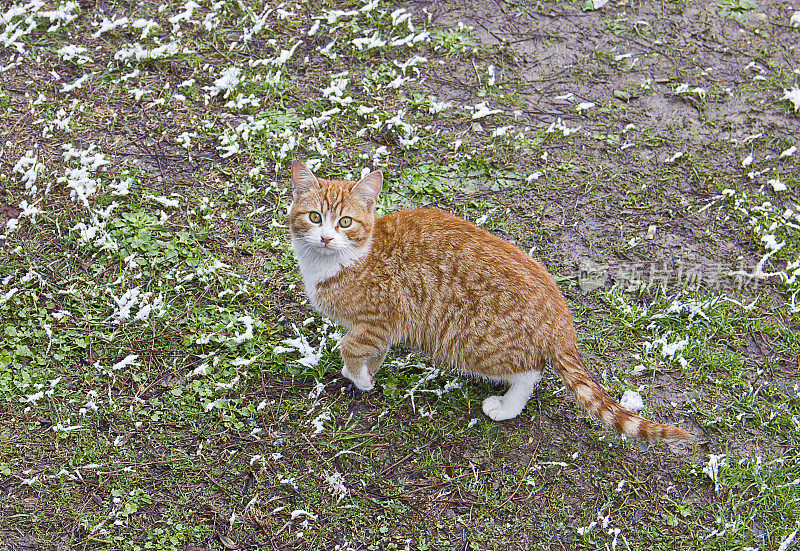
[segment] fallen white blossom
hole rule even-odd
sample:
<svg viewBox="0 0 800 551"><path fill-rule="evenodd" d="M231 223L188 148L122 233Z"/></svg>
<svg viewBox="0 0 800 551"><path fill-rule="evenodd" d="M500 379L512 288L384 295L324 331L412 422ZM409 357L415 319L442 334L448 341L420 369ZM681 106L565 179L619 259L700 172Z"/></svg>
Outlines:
<svg viewBox="0 0 800 551"><path fill-rule="evenodd" d="M621 399L620 400L620 405L629 410L635 413L637 413L643 409L644 405L643 399L639 393L633 390L626 390Z"/></svg>
<svg viewBox="0 0 800 551"><path fill-rule="evenodd" d="M475 110L472 115L472 119L475 120L481 119L494 114L502 113L502 110L498 109L493 109L489 108L487 102L481 102L475 106Z"/></svg>
<svg viewBox="0 0 800 551"><path fill-rule="evenodd" d="M719 468L727 466L727 459L724 454L718 455L710 454L708 463L703 467L702 472L707 475L714 482L716 491L719 491L720 487L719 478Z"/></svg>
<svg viewBox="0 0 800 551"><path fill-rule="evenodd" d="M209 92L210 96L216 96L222 93L224 98L227 99L230 94L240 82L241 69L234 66L226 69L222 72L221 76L214 81L211 87L205 87Z"/></svg>
<svg viewBox="0 0 800 551"><path fill-rule="evenodd" d="M800 88L795 84L792 89L784 89L784 95L779 99L790 101L794 107L794 111L797 112L800 108Z"/></svg>
<svg viewBox="0 0 800 551"><path fill-rule="evenodd" d="M111 369L114 371L117 371L131 365L141 365L135 362L140 356L133 354L127 356L119 362L113 365Z"/></svg>
<svg viewBox="0 0 800 551"><path fill-rule="evenodd" d="M767 181L767 185L768 184L772 187L775 192L778 192L787 190L787 186L778 179L777 178L775 179L771 179Z"/></svg>

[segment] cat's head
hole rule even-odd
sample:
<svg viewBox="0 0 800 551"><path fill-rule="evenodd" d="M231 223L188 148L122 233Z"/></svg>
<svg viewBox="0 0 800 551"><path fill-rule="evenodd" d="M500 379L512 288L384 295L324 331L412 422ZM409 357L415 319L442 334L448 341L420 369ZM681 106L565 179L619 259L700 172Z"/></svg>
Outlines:
<svg viewBox="0 0 800 551"><path fill-rule="evenodd" d="M375 218L374 211L376 202L382 186L383 177L381 172L372 172L357 182L319 179L301 162L293 161L292 168L293 202L289 215L289 225L293 243L321 255L349 254L363 249L370 242Z"/></svg>

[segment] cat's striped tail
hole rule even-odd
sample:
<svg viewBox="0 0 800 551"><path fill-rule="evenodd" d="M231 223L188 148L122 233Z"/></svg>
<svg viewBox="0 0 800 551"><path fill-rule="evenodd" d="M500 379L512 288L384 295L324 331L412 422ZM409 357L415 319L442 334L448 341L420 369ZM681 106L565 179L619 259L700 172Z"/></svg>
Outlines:
<svg viewBox="0 0 800 551"><path fill-rule="evenodd" d="M694 438L692 434L682 429L669 425L654 423L625 408L618 402L600 385L595 381L584 365L577 348L573 345L570 349L557 351L551 355L551 365L571 392L580 406L595 416L607 426L629 437L652 442L664 440L690 440Z"/></svg>

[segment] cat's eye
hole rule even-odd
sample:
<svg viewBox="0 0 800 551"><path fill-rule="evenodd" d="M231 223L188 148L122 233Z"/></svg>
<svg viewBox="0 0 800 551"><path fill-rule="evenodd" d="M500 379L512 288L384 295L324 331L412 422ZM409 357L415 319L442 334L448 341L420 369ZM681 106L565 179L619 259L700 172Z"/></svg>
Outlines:
<svg viewBox="0 0 800 551"><path fill-rule="evenodd" d="M322 222L322 218L321 214L315 211L313 211L308 214L309 220L313 223L318 224Z"/></svg>
<svg viewBox="0 0 800 551"><path fill-rule="evenodd" d="M348 216L343 216L338 222L338 226L342 228L346 228L352 225L352 218Z"/></svg>

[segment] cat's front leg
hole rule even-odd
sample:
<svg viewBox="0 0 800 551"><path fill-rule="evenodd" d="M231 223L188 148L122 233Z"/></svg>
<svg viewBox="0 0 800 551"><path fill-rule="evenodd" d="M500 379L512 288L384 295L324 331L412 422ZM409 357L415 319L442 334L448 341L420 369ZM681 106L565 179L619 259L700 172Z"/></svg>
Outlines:
<svg viewBox="0 0 800 551"><path fill-rule="evenodd" d="M375 375L380 368L389 350L388 345L383 351L374 356L367 358L366 363L368 370L370 374Z"/></svg>
<svg viewBox="0 0 800 551"><path fill-rule="evenodd" d="M376 373L388 352L388 347L381 333L373 329L353 328L342 340L340 350L344 365L342 375L353 382L354 386L360 390L365 391L371 390L375 384L374 373Z"/></svg>

